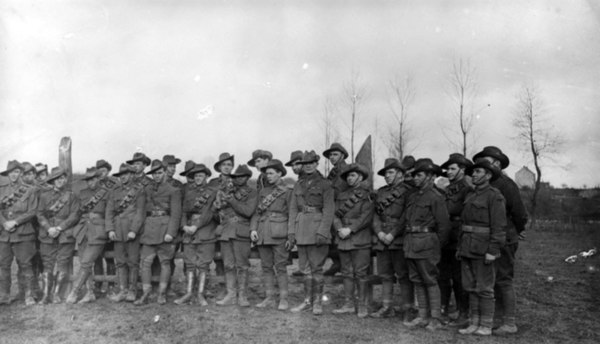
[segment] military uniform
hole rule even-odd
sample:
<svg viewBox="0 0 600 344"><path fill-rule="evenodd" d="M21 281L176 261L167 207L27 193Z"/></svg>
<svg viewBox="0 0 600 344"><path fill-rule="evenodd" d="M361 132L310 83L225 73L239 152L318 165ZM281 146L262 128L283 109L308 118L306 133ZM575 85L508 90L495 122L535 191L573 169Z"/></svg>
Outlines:
<svg viewBox="0 0 600 344"><path fill-rule="evenodd" d="M17 181L0 187L0 225L3 225L0 229L0 303L8 303L10 299L11 269L13 258L16 259L25 290L26 304L31 304L35 302L32 297L33 281L32 259L36 253L35 232L33 224L38 203L38 194L36 188ZM3 227L10 220L16 221L16 225L10 231Z"/></svg>

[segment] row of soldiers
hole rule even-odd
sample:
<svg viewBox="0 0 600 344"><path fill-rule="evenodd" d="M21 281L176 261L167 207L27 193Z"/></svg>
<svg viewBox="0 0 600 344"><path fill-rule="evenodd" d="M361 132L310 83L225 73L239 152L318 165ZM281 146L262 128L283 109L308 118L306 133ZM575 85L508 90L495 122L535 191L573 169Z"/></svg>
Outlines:
<svg viewBox="0 0 600 344"><path fill-rule="evenodd" d="M292 312L310 309L315 316L321 314L324 284L323 267L332 247L336 248L343 278L345 302L334 314L357 313L360 318L368 316L368 277L372 251L376 252L377 272L382 280L382 307L369 315L376 317L394 316L392 294L395 279L399 282L401 309L405 326L435 330L443 326L453 290L459 313L454 325L461 326L460 333L490 335L497 297L502 300L503 324L495 332L499 334L515 333L515 295L512 283L518 234L524 230L527 218L515 184L502 171L510 161L497 147L487 147L474 156L475 164L460 154L453 154L440 167L428 159L387 159L378 174L384 178L387 185L374 192L366 182L371 172L359 163L346 164L347 152L341 144L335 143L322 153L334 165L326 179L317 169L320 157L315 151L294 151L285 165L266 150L256 150L247 164L234 167L234 156L224 152L213 167L220 175L209 180L213 173L206 165L188 161L181 175L188 179L185 185L173 178L179 160L171 155L152 161L142 153L136 153L109 178L110 165L102 159L82 176L88 186L77 194L66 189L68 172L56 166L42 183L44 171L38 171L29 164L10 161L4 174L10 182L0 188L0 224L0 303L6 303L10 286L10 266L15 256L24 284L26 304L34 303L32 291L36 280L31 261L38 250L43 263L41 303L62 302L76 243L81 264L73 288L66 298L67 303L77 302L106 243L113 242L120 292L110 298L114 301L147 302L152 289L152 263L156 258L161 263L157 302L164 305L172 271L172 263L178 242L182 243L187 292L174 303L183 304L196 299L200 305L208 305L204 293L210 266L218 244L225 270L226 292L215 304L249 306L247 295L249 260L252 243L258 247L266 298L256 306L288 310L288 278L286 268L289 250L297 246L300 270L304 273L304 299ZM282 180L287 173L286 166L291 167L299 179L292 188ZM443 192L433 184L438 176L446 176L451 183ZM253 173L248 165L259 170L256 189L247 184ZM89 288L79 303L93 300L93 288ZM140 267L142 284L141 296L136 292ZM409 317L416 296L418 316ZM279 301L275 297L275 283L278 287ZM36 174L41 175L38 184L34 182Z"/></svg>

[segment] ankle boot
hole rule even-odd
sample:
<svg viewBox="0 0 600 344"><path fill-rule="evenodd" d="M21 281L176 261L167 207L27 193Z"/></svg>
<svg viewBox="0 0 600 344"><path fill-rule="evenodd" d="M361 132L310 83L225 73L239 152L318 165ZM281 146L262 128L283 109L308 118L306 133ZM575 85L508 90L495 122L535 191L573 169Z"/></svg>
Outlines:
<svg viewBox="0 0 600 344"><path fill-rule="evenodd" d="M47 304L51 302L51 299L53 287L53 276L51 273L47 272L43 272L42 275L42 284L43 282L42 296L41 300L37 303L44 305L42 304Z"/></svg>
<svg viewBox="0 0 600 344"><path fill-rule="evenodd" d="M313 298L312 278L305 276L304 279L304 298L301 304L291 309L291 312L296 313L297 313L310 308L312 304Z"/></svg>
<svg viewBox="0 0 600 344"><path fill-rule="evenodd" d="M313 306L313 315L320 315L323 313L322 306L322 299L324 287L324 280L318 280L314 279L312 280L313 284L314 295Z"/></svg>
<svg viewBox="0 0 600 344"><path fill-rule="evenodd" d="M384 318L393 317L395 314L394 308L391 306L391 302L393 291L393 281L382 281L382 306L377 312L371 313L371 317L378 318Z"/></svg>
<svg viewBox="0 0 600 344"><path fill-rule="evenodd" d="M193 288L195 279L195 275L194 271L188 271L187 276L186 294L179 298L174 301L174 303L179 305L187 303L192 299L193 295Z"/></svg>
<svg viewBox="0 0 600 344"><path fill-rule="evenodd" d="M343 314L354 313L356 312L354 298L355 287L353 279L349 278L344 278L343 282L344 294L344 304L339 308L332 311L333 314Z"/></svg>
<svg viewBox="0 0 600 344"><path fill-rule="evenodd" d="M166 304L167 300L166 299L166 295L168 287L168 283L164 282L160 282L159 285L158 295L157 299L157 303L160 305Z"/></svg>
<svg viewBox="0 0 600 344"><path fill-rule="evenodd" d="M73 304L75 304L77 301L80 290L81 290L86 282L89 275L89 271L80 271L80 272L74 284L74 287L69 294L66 300L66 303Z"/></svg>
<svg viewBox="0 0 600 344"><path fill-rule="evenodd" d="M129 289L125 300L128 302L133 302L136 300L137 296L137 287L138 283L139 271L137 268L133 268L129 267L128 281L129 285Z"/></svg>
<svg viewBox="0 0 600 344"><path fill-rule="evenodd" d="M119 284L119 293L115 295L112 295L109 299L114 302L121 302L125 300L127 296L128 292L128 279L127 268L118 268L117 271L118 278Z"/></svg>
<svg viewBox="0 0 600 344"><path fill-rule="evenodd" d="M480 321L479 302L479 298L475 293L470 293L469 296L470 318L468 327L464 329L459 329L459 334L472 334L476 332L479 327Z"/></svg>
<svg viewBox="0 0 600 344"><path fill-rule="evenodd" d="M198 273L198 291L197 296L198 302L200 306L208 306L208 302L206 300L204 296L205 289L207 281L207 276L206 272L203 271Z"/></svg>
<svg viewBox="0 0 600 344"><path fill-rule="evenodd" d="M368 300L369 284L367 280L360 280L358 283L359 290L358 291L358 307L357 316L360 318L364 318L368 316Z"/></svg>
<svg viewBox="0 0 600 344"><path fill-rule="evenodd" d="M250 304L247 298L248 280L248 270L241 270L238 274L238 305L242 307L248 307L251 305Z"/></svg>
<svg viewBox="0 0 600 344"><path fill-rule="evenodd" d="M92 276L90 276L87 280L86 284L87 290L85 295L84 296L78 303L82 304L85 303L90 303L95 301L96 297L94 291L95 284Z"/></svg>
<svg viewBox="0 0 600 344"><path fill-rule="evenodd" d="M147 303L148 299L152 289L152 285L150 284L143 284L143 293L141 297L134 302L134 305L142 305Z"/></svg>
<svg viewBox="0 0 600 344"><path fill-rule="evenodd" d="M273 307L275 306L274 291L274 276L272 272L265 274L264 278L266 297L263 301L257 304L256 307L260 308Z"/></svg>
<svg viewBox="0 0 600 344"><path fill-rule="evenodd" d="M57 272L54 277L55 282L52 302L55 304L59 304L63 302L64 294L66 286L68 273L66 272Z"/></svg>
<svg viewBox="0 0 600 344"><path fill-rule="evenodd" d="M10 269L6 269L2 268L1 270L0 268L0 304L9 304L11 303L10 292L11 280L11 276Z"/></svg>
<svg viewBox="0 0 600 344"><path fill-rule="evenodd" d="M226 271L225 276L226 284L226 288L227 292L223 299L216 302L216 304L220 306L233 305L237 303L236 288L236 271Z"/></svg>
<svg viewBox="0 0 600 344"><path fill-rule="evenodd" d="M277 278L279 289L279 301L278 310L284 311L288 309L289 305L288 304L288 277L286 273L282 273L277 276Z"/></svg>
<svg viewBox="0 0 600 344"><path fill-rule="evenodd" d="M418 307L418 317L409 322L403 324L409 328L420 327L424 327L428 325L429 321L428 310L427 292L426 288L422 285L415 285L415 290L417 297Z"/></svg>

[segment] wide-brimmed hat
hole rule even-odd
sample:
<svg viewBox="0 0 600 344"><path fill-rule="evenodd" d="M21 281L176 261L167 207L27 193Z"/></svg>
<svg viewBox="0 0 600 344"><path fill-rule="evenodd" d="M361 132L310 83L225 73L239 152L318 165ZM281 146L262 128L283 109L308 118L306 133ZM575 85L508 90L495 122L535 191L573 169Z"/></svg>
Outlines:
<svg viewBox="0 0 600 344"><path fill-rule="evenodd" d="M271 168L281 172L283 177L284 176L287 174L287 171L283 164L280 160L276 159L273 159L269 161L265 167L261 168L261 172L265 172L268 168Z"/></svg>
<svg viewBox="0 0 600 344"><path fill-rule="evenodd" d="M302 151L298 150L293 152L292 152L290 156L290 161L286 162L285 165L286 166L291 166L298 161L303 159L302 158L303 154Z"/></svg>
<svg viewBox="0 0 600 344"><path fill-rule="evenodd" d="M39 174L45 171L47 174L48 172L48 166L46 164L38 163L35 166L36 170L36 174Z"/></svg>
<svg viewBox="0 0 600 344"><path fill-rule="evenodd" d="M23 169L23 174L27 173L31 171L37 172L35 168L35 166L28 162L23 162L22 164L21 162L22 171Z"/></svg>
<svg viewBox="0 0 600 344"><path fill-rule="evenodd" d="M243 164L245 165L238 165L234 172L232 172L230 176L233 178L237 177L241 177L245 176L250 177L252 176L252 172L247 165Z"/></svg>
<svg viewBox="0 0 600 344"><path fill-rule="evenodd" d="M203 172L208 176L206 177L210 177L212 173L211 171L206 165L202 164L195 164L195 166L191 169L190 169L186 175L186 176L190 176L192 177L197 173Z"/></svg>
<svg viewBox="0 0 600 344"><path fill-rule="evenodd" d="M342 153L344 157L343 159L349 158L348 157L349 155L347 151L341 144L336 142L337 143L332 143L329 149L328 149L323 152L323 156L326 158L329 158L329 154L334 151L337 151Z"/></svg>
<svg viewBox="0 0 600 344"><path fill-rule="evenodd" d="M146 154L140 152L136 152L131 160L126 161L126 163L131 164L132 164L137 161L142 161L144 164L149 165L151 164L151 159L145 155Z"/></svg>
<svg viewBox="0 0 600 344"><path fill-rule="evenodd" d="M497 179L501 175L502 171L490 162L487 160L483 159L479 159L479 160L470 166L466 168L466 174L471 176L475 168L483 168L491 172L492 176L491 181L493 181Z"/></svg>
<svg viewBox="0 0 600 344"><path fill-rule="evenodd" d="M395 158L387 158L384 163L384 167L377 172L377 174L381 176L385 176L386 171L389 169L393 168L401 170L403 172L405 172L405 167L401 164L399 160Z"/></svg>
<svg viewBox="0 0 600 344"><path fill-rule="evenodd" d="M160 160L156 159L154 160L153 160L149 171L145 174L152 174L158 170L162 168L164 169L165 168L165 164Z"/></svg>
<svg viewBox="0 0 600 344"><path fill-rule="evenodd" d="M481 158L487 157L491 157L499 161L502 169L504 169L509 166L510 161L508 157L498 148L494 146L486 146L482 151L478 153L473 156L473 161L476 161Z"/></svg>
<svg viewBox="0 0 600 344"><path fill-rule="evenodd" d="M185 162L184 169L179 175L182 176L186 176L189 171L195 167L196 163L192 160L189 160Z"/></svg>
<svg viewBox="0 0 600 344"><path fill-rule="evenodd" d="M67 175L67 171L61 167L53 167L51 171L51 172L46 180L47 183L51 183L52 182L56 179L64 175L66 176Z"/></svg>
<svg viewBox="0 0 600 344"><path fill-rule="evenodd" d="M450 154L449 159L440 166L443 169L448 169L450 165L455 164L461 165L465 167L465 168L471 166L473 163L463 155L459 153L454 153Z"/></svg>
<svg viewBox="0 0 600 344"><path fill-rule="evenodd" d="M6 170L0 173L0 175L5 176L6 176L12 171L16 169L20 169L23 170L23 168L20 163L16 160L12 160L8 162Z"/></svg>
<svg viewBox="0 0 600 344"><path fill-rule="evenodd" d="M266 158L270 160L273 157L271 152L265 150L257 149L259 150L255 150L252 154L252 159L249 160L248 163L249 166L255 167L255 160L258 158Z"/></svg>
<svg viewBox="0 0 600 344"><path fill-rule="evenodd" d="M363 176L363 180L366 180L369 176L369 170L363 165L359 163L354 163L347 165L343 172L341 173L341 177L344 181L347 178L348 174L352 172L356 172L362 175Z"/></svg>
<svg viewBox="0 0 600 344"><path fill-rule="evenodd" d="M431 159L427 158L421 158L423 159L418 159L415 163L413 172L411 173L415 174L419 172L430 172L438 176L442 175L443 172L441 168L437 165L433 163Z"/></svg>
<svg viewBox="0 0 600 344"><path fill-rule="evenodd" d="M221 153L218 160L214 165L214 169L219 172L220 172L220 167L219 165L223 162L229 160L231 160L232 164L234 164L234 155L230 155L229 153L225 152L226 153Z"/></svg>
<svg viewBox="0 0 600 344"><path fill-rule="evenodd" d="M103 167L107 168L109 172L112 170L112 165L108 162L105 160L101 159L96 162L96 169L99 169Z"/></svg>
<svg viewBox="0 0 600 344"><path fill-rule="evenodd" d="M85 173L81 179L84 180L88 180L99 176L99 173L96 167L90 167L88 168L87 168Z"/></svg>
<svg viewBox="0 0 600 344"><path fill-rule="evenodd" d="M414 168L415 164L416 161L414 157L410 155L407 155L402 159L401 163L404 168L406 172L412 172L411 170Z"/></svg>
<svg viewBox="0 0 600 344"><path fill-rule="evenodd" d="M126 163L122 163L119 168L119 170L118 172L113 174L113 176L118 177L122 175L128 173L132 173L134 174L138 171L133 166Z"/></svg>
<svg viewBox="0 0 600 344"><path fill-rule="evenodd" d="M168 165L173 164L178 164L182 161L178 158L177 158L173 155L164 155L162 161L163 163Z"/></svg>
<svg viewBox="0 0 600 344"><path fill-rule="evenodd" d="M305 151L302 156L302 159L297 163L304 164L308 164L319 161L320 157L314 150L310 150L312 151Z"/></svg>

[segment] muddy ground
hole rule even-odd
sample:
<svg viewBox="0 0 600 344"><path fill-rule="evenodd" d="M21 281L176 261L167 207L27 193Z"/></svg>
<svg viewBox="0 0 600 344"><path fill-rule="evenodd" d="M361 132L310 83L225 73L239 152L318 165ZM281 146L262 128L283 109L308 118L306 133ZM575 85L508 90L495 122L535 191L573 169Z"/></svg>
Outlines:
<svg viewBox="0 0 600 344"><path fill-rule="evenodd" d="M178 306L172 303L160 306L153 302L144 306L136 306L127 303L115 304L102 297L94 304L82 305L53 305L26 307L21 301L0 308L0 343L251 343L501 343L600 343L600 254L570 264L563 261L566 257L594 247L600 248L600 229L598 225L575 226L558 224L546 224L534 231L528 232L526 240L521 242L518 253L516 284L518 295L518 334L510 337L479 338L459 335L451 328L432 333L423 329L409 330L402 325L400 318L384 319L359 319L355 316L334 316L330 312L342 302L342 288L338 278L330 279L325 290L331 301L324 306L325 315L316 317L309 313L295 314L270 309L240 308L236 306L220 307L214 305L214 298L222 287L214 277L210 285L209 306L202 308L196 305ZM259 278L258 261L253 261L253 276L250 286L250 301L254 306L263 296ZM301 280L291 277L291 306L302 299ZM176 289L184 288L180 265L176 273ZM379 301L380 287L376 285L374 295L375 301ZM288 272L294 271L296 267L291 265Z"/></svg>

